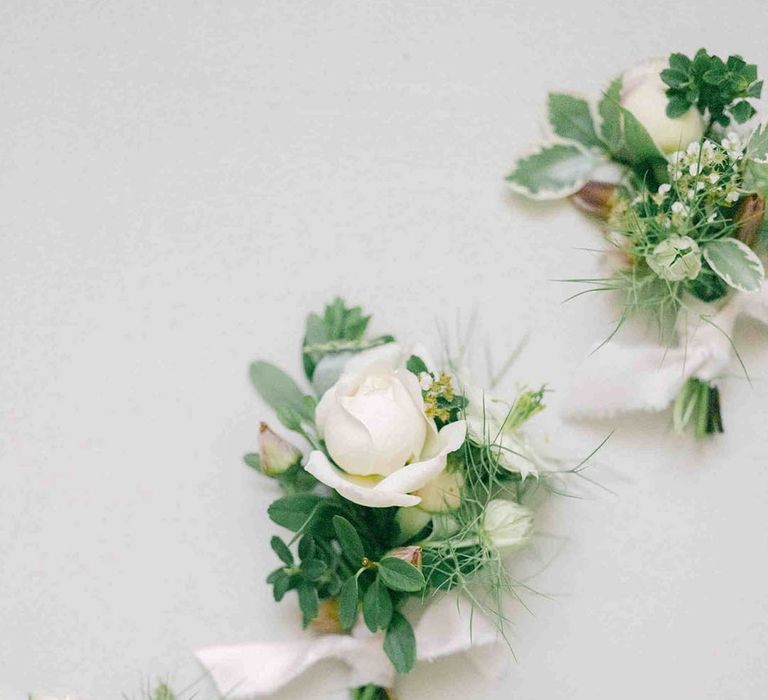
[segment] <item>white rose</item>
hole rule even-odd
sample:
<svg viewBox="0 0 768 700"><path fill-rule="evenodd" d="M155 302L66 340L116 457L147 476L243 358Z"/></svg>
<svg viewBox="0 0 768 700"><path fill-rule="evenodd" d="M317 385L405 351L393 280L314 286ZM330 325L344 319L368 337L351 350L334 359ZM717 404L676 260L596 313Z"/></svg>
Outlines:
<svg viewBox="0 0 768 700"><path fill-rule="evenodd" d="M621 104L639 120L661 151L670 153L686 146L691 142L700 140L704 136L705 126L704 119L694 106L680 117L672 119L666 115L668 100L666 93L667 87L661 79L660 74L667 66L667 58L651 58L624 72L622 80Z"/></svg>
<svg viewBox="0 0 768 700"><path fill-rule="evenodd" d="M418 378L404 367L405 354L400 347L393 344L363 354L347 363L344 374L321 398L316 411L316 425L334 465L322 451L312 451L305 469L323 483L333 488L350 501L371 507L412 506L420 503L421 497L414 494L444 470L448 454L458 449L464 442L467 428L463 420L450 424L438 432L435 423L425 415L423 398Z"/></svg>
<svg viewBox="0 0 768 700"><path fill-rule="evenodd" d="M461 473L457 471L444 471L414 493L422 499L419 508L430 513L439 513L457 509L461 503L461 491L464 485L464 479Z"/></svg>
<svg viewBox="0 0 768 700"><path fill-rule="evenodd" d="M532 533L533 527L533 517L531 512L523 506L511 501L497 499L492 501L487 505L484 517L484 528L486 535L496 548L501 548L517 546L526 542Z"/></svg>

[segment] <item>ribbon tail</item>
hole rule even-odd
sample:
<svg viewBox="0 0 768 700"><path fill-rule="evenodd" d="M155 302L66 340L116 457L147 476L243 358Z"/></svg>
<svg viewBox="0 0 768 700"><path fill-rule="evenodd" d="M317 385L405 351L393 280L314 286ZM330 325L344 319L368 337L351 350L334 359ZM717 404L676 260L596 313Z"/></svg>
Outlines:
<svg viewBox="0 0 768 700"><path fill-rule="evenodd" d="M318 638L281 643L260 643L240 645L208 647L197 651L195 655L201 664L209 673L222 696L234 700L271 695L302 675L322 659L338 658L342 659L351 658L362 651L360 643L352 637L339 635L326 635ZM340 687L346 687L346 677L338 682Z"/></svg>

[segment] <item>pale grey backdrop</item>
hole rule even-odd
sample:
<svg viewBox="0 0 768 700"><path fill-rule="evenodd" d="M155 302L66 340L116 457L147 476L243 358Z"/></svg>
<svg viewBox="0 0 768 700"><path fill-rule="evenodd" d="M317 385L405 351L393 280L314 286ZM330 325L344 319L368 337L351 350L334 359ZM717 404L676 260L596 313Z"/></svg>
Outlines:
<svg viewBox="0 0 768 700"><path fill-rule="evenodd" d="M436 343L435 321L453 323L477 310L483 323L476 343L499 346L499 356L530 329L530 345L510 379L561 386L612 318L597 298L561 305L570 288L548 280L593 273L597 237L591 226L566 207L525 207L508 195L501 181L515 154L537 136L547 89L597 90L622 67L649 54L706 46L718 52L740 51L768 69L765 2L740 2L507 2L53 2L6 0L0 8L0 266L0 322L5 338L0 356L0 697L15 700L32 688L102 700L136 690L145 674L172 672L179 681L196 677L189 650L204 644L299 636L291 605L275 606L263 578L273 563L265 507L274 494L240 462L241 454L255 447L257 424L266 413L246 380L247 363L260 356L299 372L297 351L304 315L338 292L376 312L376 329ZM482 693L453 663L417 675L402 687L405 700L462 692L465 698L678 700L763 698L768 692L766 399L767 334L745 325L738 337L755 386L736 376L722 386L727 435L699 445L669 436L666 417L644 417L562 431L578 456L616 427L592 474L617 493L551 502L542 528L563 546L532 584L554 600L536 599L515 615L515 662L494 694ZM550 397L549 427L558 440L557 393Z"/></svg>

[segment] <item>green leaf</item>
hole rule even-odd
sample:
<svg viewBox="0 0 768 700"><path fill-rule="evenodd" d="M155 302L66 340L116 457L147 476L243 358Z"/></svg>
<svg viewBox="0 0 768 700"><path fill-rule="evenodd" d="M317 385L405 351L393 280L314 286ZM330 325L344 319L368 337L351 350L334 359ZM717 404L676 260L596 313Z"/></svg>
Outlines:
<svg viewBox="0 0 768 700"><path fill-rule="evenodd" d="M644 127L631 112L622 108L624 144L628 158L633 164L650 167L655 163L662 162L666 164L666 159Z"/></svg>
<svg viewBox="0 0 768 700"><path fill-rule="evenodd" d="M297 588L299 603L303 618L303 627L306 628L312 620L317 617L319 604L317 589L312 583L306 581L302 581Z"/></svg>
<svg viewBox="0 0 768 700"><path fill-rule="evenodd" d="M352 576L343 584L338 599L338 612L340 624L344 630L348 630L353 627L357 618L358 610L358 602L359 594L357 576Z"/></svg>
<svg viewBox="0 0 768 700"><path fill-rule="evenodd" d="M281 538L277 536L273 536L270 543L273 550L284 564L291 567L294 563L294 558L289 548Z"/></svg>
<svg viewBox="0 0 768 700"><path fill-rule="evenodd" d="M543 146L532 153L518 160L513 170L506 179L512 189L518 193L533 199L546 200L563 198L576 192L587 182L597 163L597 158L578 144L552 144Z"/></svg>
<svg viewBox="0 0 768 700"><path fill-rule="evenodd" d="M687 71L682 71L672 68L662 70L660 76L663 82L674 88L680 88L685 86L688 81L688 75Z"/></svg>
<svg viewBox="0 0 768 700"><path fill-rule="evenodd" d="M415 355L411 355L406 363L406 367L408 371L418 376L418 375L429 371L424 361L419 357Z"/></svg>
<svg viewBox="0 0 768 700"><path fill-rule="evenodd" d="M604 145L595 131L594 124L589 104L585 99L566 94L556 93L549 93L548 105L549 122L555 134L565 139L578 142L587 147L603 147Z"/></svg>
<svg viewBox="0 0 768 700"><path fill-rule="evenodd" d="M692 64L692 60L684 54L680 53L674 53L669 56L669 64L672 69L687 74Z"/></svg>
<svg viewBox="0 0 768 700"><path fill-rule="evenodd" d="M760 98L762 91L764 81L760 80L751 84L747 91L747 96L754 98Z"/></svg>
<svg viewBox="0 0 768 700"><path fill-rule="evenodd" d="M709 242L703 247L703 255L712 270L724 280L729 286L744 292L754 292L759 290L764 277L764 268L760 259L748 246L733 237Z"/></svg>
<svg viewBox="0 0 768 700"><path fill-rule="evenodd" d="M608 147L610 151L615 152L620 148L622 141L622 127L620 97L622 82L620 78L613 80L598 104L598 112L601 118L600 131L603 140Z"/></svg>
<svg viewBox="0 0 768 700"><path fill-rule="evenodd" d="M273 583L273 596L275 601L280 602L291 587L291 577L283 571L281 576L276 577Z"/></svg>
<svg viewBox="0 0 768 700"><path fill-rule="evenodd" d="M360 566L365 554L364 548L360 537L352 524L345 518L336 514L332 520L335 531L343 553L355 566Z"/></svg>
<svg viewBox="0 0 768 700"><path fill-rule="evenodd" d="M323 500L321 496L314 494L303 493L283 497L273 502L268 509L268 515L273 522L294 532L299 531L319 506Z"/></svg>
<svg viewBox="0 0 768 700"><path fill-rule="evenodd" d="M325 562L319 559L306 559L301 562L301 570L305 578L310 581L318 581L326 572L328 568Z"/></svg>
<svg viewBox="0 0 768 700"><path fill-rule="evenodd" d="M738 123L742 124L752 117L756 112L755 108L750 105L745 99L732 106L731 113Z"/></svg>
<svg viewBox="0 0 768 700"><path fill-rule="evenodd" d="M385 585L393 590L407 592L417 592L422 590L425 585L425 579L421 571L411 564L395 557L386 557L379 562L378 568L379 576Z"/></svg>
<svg viewBox="0 0 768 700"><path fill-rule="evenodd" d="M400 612L394 612L386 633L383 648L398 673L403 674L409 673L414 667L416 660L416 642L413 628L406 618Z"/></svg>
<svg viewBox="0 0 768 700"><path fill-rule="evenodd" d="M263 399L278 413L287 411L300 417L310 423L314 422L314 412L309 410L304 394L290 377L277 367L266 362L258 361L251 364L250 371L251 378L257 390Z"/></svg>
<svg viewBox="0 0 768 700"><path fill-rule="evenodd" d="M255 453L247 453L243 458L246 465L257 471L262 472L261 463L259 454Z"/></svg>
<svg viewBox="0 0 768 700"><path fill-rule="evenodd" d="M757 128L752 134L746 148L746 156L750 159L762 163L768 162L768 122Z"/></svg>
<svg viewBox="0 0 768 700"><path fill-rule="evenodd" d="M310 559L315 556L316 548L316 543L312 535L304 535L301 539L299 543L298 551L300 559Z"/></svg>
<svg viewBox="0 0 768 700"><path fill-rule="evenodd" d="M678 118L686 114L691 107L691 103L683 97L676 96L670 98L666 110L666 115L673 119Z"/></svg>
<svg viewBox="0 0 768 700"><path fill-rule="evenodd" d="M386 629L391 622L393 611L393 607L390 593L377 577L366 592L363 598L363 617L367 626L373 633L380 629Z"/></svg>

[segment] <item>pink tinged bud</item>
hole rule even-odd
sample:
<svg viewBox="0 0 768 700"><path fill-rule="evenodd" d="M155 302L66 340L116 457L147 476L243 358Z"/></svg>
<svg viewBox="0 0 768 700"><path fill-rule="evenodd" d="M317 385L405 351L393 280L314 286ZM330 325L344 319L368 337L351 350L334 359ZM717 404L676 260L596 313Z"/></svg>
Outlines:
<svg viewBox="0 0 768 700"><path fill-rule="evenodd" d="M260 425L259 440L259 454L263 473L268 476L275 477L283 473L293 466L300 462L302 454L299 450L270 429L263 421Z"/></svg>
<svg viewBox="0 0 768 700"><path fill-rule="evenodd" d="M761 195L755 194L751 194L743 198L738 210L734 218L737 228L735 234L736 238L753 249L758 240L759 233L763 220L765 212L765 200Z"/></svg>
<svg viewBox="0 0 768 700"><path fill-rule="evenodd" d="M422 562L422 548L418 546L406 546L391 550L386 556L400 559L420 569Z"/></svg>
<svg viewBox="0 0 768 700"><path fill-rule="evenodd" d="M617 185L612 183L596 181L588 181L581 189L571 196L573 203L586 212L604 218L608 218L613 207L617 188Z"/></svg>

